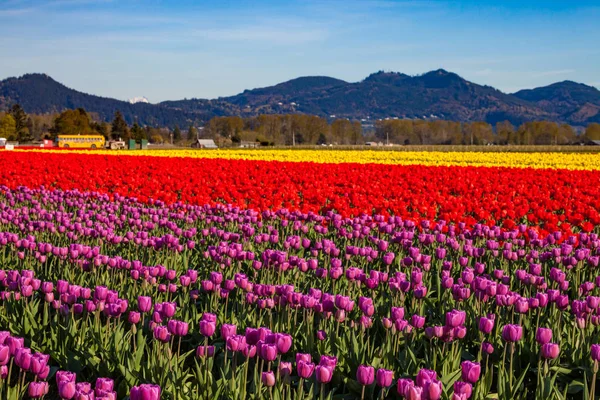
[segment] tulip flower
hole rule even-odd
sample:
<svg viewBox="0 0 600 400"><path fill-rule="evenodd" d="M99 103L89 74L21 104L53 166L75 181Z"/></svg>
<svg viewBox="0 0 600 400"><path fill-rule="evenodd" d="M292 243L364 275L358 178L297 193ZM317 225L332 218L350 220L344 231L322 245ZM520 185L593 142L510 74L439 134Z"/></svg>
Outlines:
<svg viewBox="0 0 600 400"><path fill-rule="evenodd" d="M48 392L49 390L48 382L30 382L28 388L28 396L31 398L41 398L45 396Z"/></svg>
<svg viewBox="0 0 600 400"><path fill-rule="evenodd" d="M312 375L315 369L315 364L308 362L304 360L299 360L297 363L297 368L298 374L301 378L305 379L309 379Z"/></svg>
<svg viewBox="0 0 600 400"><path fill-rule="evenodd" d="M95 385L96 390L103 390L108 392L112 392L114 389L114 381L113 379L105 378L97 378Z"/></svg>
<svg viewBox="0 0 600 400"><path fill-rule="evenodd" d="M552 330L548 328L545 328L541 327L537 329L535 338L538 343L542 345L548 343L552 340Z"/></svg>
<svg viewBox="0 0 600 400"><path fill-rule="evenodd" d="M58 393L62 400L63 399L72 399L75 395L76 390L75 383L74 381L63 380L59 382L58 383Z"/></svg>
<svg viewBox="0 0 600 400"><path fill-rule="evenodd" d="M206 337L211 337L214 333L216 329L216 325L215 322L203 320L201 320L199 324L201 334Z"/></svg>
<svg viewBox="0 0 600 400"><path fill-rule="evenodd" d="M202 357L208 356L209 358L214 356L215 351L215 347L213 346L198 346L196 349L196 356L199 358L204 358Z"/></svg>
<svg viewBox="0 0 600 400"><path fill-rule="evenodd" d="M288 377L291 375L292 371L292 363L290 362L281 361L279 364L278 368L279 372L279 375L283 377Z"/></svg>
<svg viewBox="0 0 600 400"><path fill-rule="evenodd" d="M521 340L523 333L522 327L519 325L508 324L503 327L502 333L502 337L505 341L510 342L517 342Z"/></svg>
<svg viewBox="0 0 600 400"><path fill-rule="evenodd" d="M494 321L495 320L484 317L479 318L479 322L478 326L480 331L485 334L489 334L492 332L494 325Z"/></svg>
<svg viewBox="0 0 600 400"><path fill-rule="evenodd" d="M130 400L159 400L161 396L161 390L160 386L151 384L140 384L142 385L132 387L130 391Z"/></svg>
<svg viewBox="0 0 600 400"><path fill-rule="evenodd" d="M275 377L275 375L273 371L268 371L266 372L262 372L261 379L262 382L265 386L270 387L274 386L276 382Z"/></svg>
<svg viewBox="0 0 600 400"><path fill-rule="evenodd" d="M152 300L150 297L144 296L139 296L138 299L138 309L141 313L145 313L149 312L152 308Z"/></svg>
<svg viewBox="0 0 600 400"><path fill-rule="evenodd" d="M384 369L378 369L376 373L376 382L377 386L384 388L386 388L392 385L393 379L393 371L388 370Z"/></svg>
<svg viewBox="0 0 600 400"><path fill-rule="evenodd" d="M544 343L541 347L541 353L543 358L548 359L554 359L558 357L560 352L560 348L558 344L552 343Z"/></svg>
<svg viewBox="0 0 600 400"><path fill-rule="evenodd" d="M333 376L333 367L328 366L324 365L317 365L315 368L315 373L317 382L324 384L329 383L331 380Z"/></svg>
<svg viewBox="0 0 600 400"><path fill-rule="evenodd" d="M593 361L600 361L600 344L593 344L591 347L591 357Z"/></svg>
<svg viewBox="0 0 600 400"><path fill-rule="evenodd" d="M357 370L356 375L357 380L360 385L366 386L370 385L374 382L375 376L375 371L373 367L364 365L360 365Z"/></svg>
<svg viewBox="0 0 600 400"><path fill-rule="evenodd" d="M227 341L228 338L234 335L236 335L237 329L236 325L228 324L223 324L220 329L221 337L223 340Z"/></svg>
<svg viewBox="0 0 600 400"><path fill-rule="evenodd" d="M462 380L472 384L475 384L479 379L481 371L481 365L477 362L463 361L461 364Z"/></svg>

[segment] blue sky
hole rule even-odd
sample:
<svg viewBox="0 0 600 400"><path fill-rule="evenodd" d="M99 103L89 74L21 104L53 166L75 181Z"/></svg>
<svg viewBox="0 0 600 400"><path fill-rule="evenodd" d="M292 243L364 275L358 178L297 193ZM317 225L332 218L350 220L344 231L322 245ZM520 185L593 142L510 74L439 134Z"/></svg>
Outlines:
<svg viewBox="0 0 600 400"><path fill-rule="evenodd" d="M219 1L99 0L0 0L0 79L30 72L43 72L72 88L94 94L122 99L145 95L152 102L193 97L212 98L236 94L243 90L275 84L298 76L327 75L350 81L361 81L370 73L381 70L418 74L439 68L455 72L470 80L509 92L568 79L600 87L600 3L589 1L434 1L350 0L260 1L224 0Z"/></svg>

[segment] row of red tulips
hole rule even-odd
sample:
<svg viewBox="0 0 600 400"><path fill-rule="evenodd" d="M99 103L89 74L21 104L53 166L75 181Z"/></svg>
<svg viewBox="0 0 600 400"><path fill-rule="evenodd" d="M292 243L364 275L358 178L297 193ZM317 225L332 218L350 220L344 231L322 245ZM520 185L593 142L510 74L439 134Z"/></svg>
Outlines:
<svg viewBox="0 0 600 400"><path fill-rule="evenodd" d="M0 159L5 172L0 178L0 183L14 188L20 185L89 191L134 196L143 201L156 199L171 203L179 201L200 205L222 203L260 210L287 208L297 210L319 212L334 210L345 216L376 213L386 215L391 214L416 221L441 219L451 222L463 222L470 226L477 222L492 224L498 223L510 229L520 223L541 227L548 232L559 230L568 233L581 230L590 231L600 223L600 171L581 171L469 167L442 167L342 164L322 164L232 160L94 155L90 154L54 153L42 154L1 152Z"/></svg>

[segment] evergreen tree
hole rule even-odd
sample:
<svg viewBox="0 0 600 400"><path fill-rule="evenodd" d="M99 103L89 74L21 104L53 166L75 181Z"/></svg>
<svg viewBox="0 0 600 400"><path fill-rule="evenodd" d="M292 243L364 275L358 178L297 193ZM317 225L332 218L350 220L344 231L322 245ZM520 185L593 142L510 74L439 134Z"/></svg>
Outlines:
<svg viewBox="0 0 600 400"><path fill-rule="evenodd" d="M176 125L174 130L173 133L173 138L174 142L176 142L180 141L182 137L182 133L178 125Z"/></svg>
<svg viewBox="0 0 600 400"><path fill-rule="evenodd" d="M111 127L111 137L114 139L118 139L120 138L125 141L129 139L130 135L129 128L120 111L116 111Z"/></svg>
<svg viewBox="0 0 600 400"><path fill-rule="evenodd" d="M131 138L137 141L142 141L140 140L146 139L146 133L143 128L142 129L136 121L132 126L131 131Z"/></svg>
<svg viewBox="0 0 600 400"><path fill-rule="evenodd" d="M319 145L326 144L327 140L325 135L324 133L320 133L316 144Z"/></svg>
<svg viewBox="0 0 600 400"><path fill-rule="evenodd" d="M187 139L192 141L196 141L198 132L196 128L192 125L190 125L188 131L187 135Z"/></svg>
<svg viewBox="0 0 600 400"><path fill-rule="evenodd" d="M27 115L19 104L14 104L10 109L9 113L11 114L15 121L16 129L18 135L23 129L27 127Z"/></svg>

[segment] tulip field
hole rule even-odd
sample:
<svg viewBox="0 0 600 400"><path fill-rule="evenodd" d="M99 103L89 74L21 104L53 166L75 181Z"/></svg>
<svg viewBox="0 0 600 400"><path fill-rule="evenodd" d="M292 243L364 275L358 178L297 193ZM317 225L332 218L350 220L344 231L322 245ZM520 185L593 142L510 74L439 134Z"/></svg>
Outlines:
<svg viewBox="0 0 600 400"><path fill-rule="evenodd" d="M600 351L600 154L374 152L322 150L154 151L136 152L27 150L0 152L0 399L154 400L221 399L362 399L456 400L513 399L595 399Z"/></svg>

